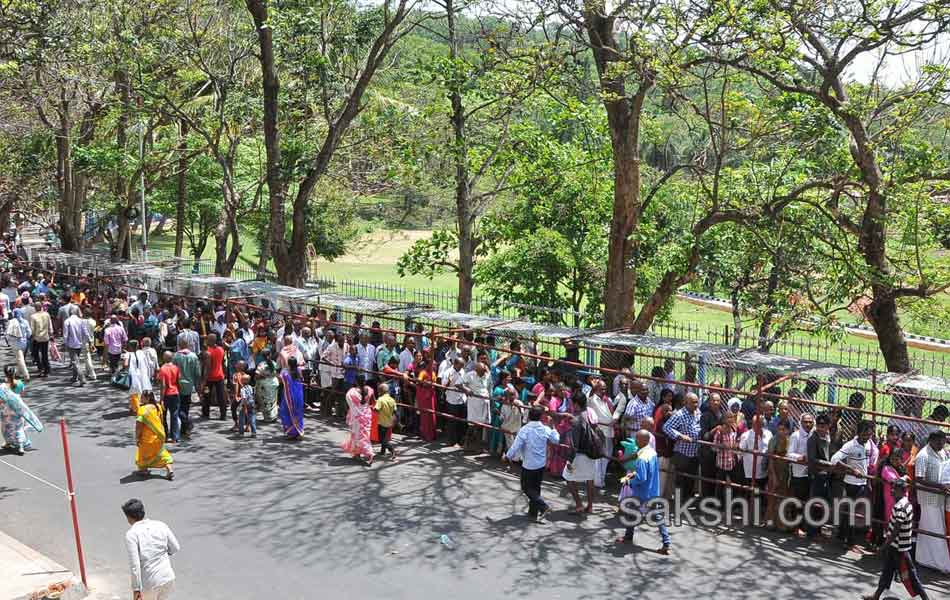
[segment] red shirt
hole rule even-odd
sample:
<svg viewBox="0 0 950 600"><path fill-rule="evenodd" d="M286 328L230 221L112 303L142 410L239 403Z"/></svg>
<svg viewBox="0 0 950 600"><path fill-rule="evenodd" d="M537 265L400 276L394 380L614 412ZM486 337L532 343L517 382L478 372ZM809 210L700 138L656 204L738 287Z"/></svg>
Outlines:
<svg viewBox="0 0 950 600"><path fill-rule="evenodd" d="M223 367L224 357L224 349L220 346L213 346L215 347L210 347L206 350L209 360L209 366L207 378L207 381L214 382L223 381L225 378Z"/></svg>
<svg viewBox="0 0 950 600"><path fill-rule="evenodd" d="M163 396L169 396L180 395L178 384L180 377L180 370L174 363L165 363L159 370L158 377L162 384L163 392Z"/></svg>

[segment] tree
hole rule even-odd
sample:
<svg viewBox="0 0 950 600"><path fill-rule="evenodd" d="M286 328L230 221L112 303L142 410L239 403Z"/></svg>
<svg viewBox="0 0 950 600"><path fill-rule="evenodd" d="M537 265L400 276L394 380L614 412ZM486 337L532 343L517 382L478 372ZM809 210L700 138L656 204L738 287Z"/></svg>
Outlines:
<svg viewBox="0 0 950 600"><path fill-rule="evenodd" d="M220 190L221 206L214 232L216 273L225 276L230 274L241 252L239 219L249 203L248 198L257 198L264 183L263 176L241 182L239 161L241 145L254 134L259 117L251 94L257 85L259 72L253 66L251 33L245 23L230 5L211 2L186 0L185 13L180 20L170 21L155 43L156 50L182 57L181 71L171 87L167 78L155 78L142 82L143 93L152 98L158 108L168 113L194 136L202 140L207 152L219 163L221 176Z"/></svg>
<svg viewBox="0 0 950 600"><path fill-rule="evenodd" d="M5 41L1 48L6 64L0 75L0 87L24 106L30 106L55 140L56 189L58 220L54 227L65 250L79 250L82 246L82 222L89 184L88 172L76 163L76 154L92 142L105 109L105 99L111 87L97 78L96 50L101 20L94 19L92 6L82 3L17 3L13 4L0 22L0 37Z"/></svg>
<svg viewBox="0 0 950 600"><path fill-rule="evenodd" d="M490 301L489 305L500 306L507 302L573 312L573 318L565 318L565 313L521 308L521 314L535 319L577 327L589 326L598 321L597 313L601 310L608 240L606 235L611 203L611 180L602 174L609 171L609 148L604 135L575 136L571 134L584 113L564 110L550 102L543 112L547 126L543 132L537 125L525 123L514 126L512 136L515 142L499 159L500 167L510 171L508 194L485 217L482 225L486 244L486 256L475 270L480 287ZM582 323L579 316L582 311L592 315L592 319Z"/></svg>
<svg viewBox="0 0 950 600"><path fill-rule="evenodd" d="M508 172L496 168L499 157L511 144L510 125L528 111L528 99L546 77L548 64L543 45L533 42L519 31L515 24L492 18L479 19L467 16L475 11L477 3L452 0L437 0L436 4L444 11L444 27L428 28L429 32L445 43L447 56L424 67L429 85L434 85L445 94L444 109L451 131L447 141L454 169L452 182L455 212L455 229L442 231L427 240L419 240L399 263L399 272L431 275L442 270L453 270L458 278L457 310L468 313L471 309L475 267L483 239L478 230L478 220L507 184ZM457 260L448 259L452 251L457 252Z"/></svg>
<svg viewBox="0 0 950 600"><path fill-rule="evenodd" d="M409 19L415 6L414 0L387 0L378 7L363 11L342 0L322 0L316 3L291 1L280 4L266 0L245 0L257 32L258 58L261 66L263 98L263 123L267 170L266 177L270 208L270 239L273 258L281 283L302 286L306 275L308 226L320 215L312 213L310 203L313 192L328 171L332 160L351 125L365 107L366 93L374 77L383 67L392 48L414 25ZM313 152L302 143L310 133L321 136L317 151ZM295 84L295 88L281 96L281 69ZM287 239L286 196L297 188L290 208L291 228Z"/></svg>
<svg viewBox="0 0 950 600"><path fill-rule="evenodd" d="M909 260L895 249L894 221L913 201L930 202L932 189L943 189L950 174L931 133L925 139L920 132L935 125L946 129L946 119L940 102L949 82L945 64L926 64L912 80L902 84L885 81L883 74L898 56L931 49L950 30L950 6L940 1L879 3L868 0L846 0L830 3L768 1L748 11L734 12L728 7L721 7L722 26L706 45L714 48L713 60L742 68L778 92L792 96L829 115L846 136L847 162L828 165L813 176L825 193L801 198L850 240L845 248L828 239L839 259L865 287L870 301L865 312L875 330L888 370L904 373L912 368L897 309L902 298L930 298L947 288L947 280L936 271L919 244L914 244ZM875 66L867 83L856 82L851 75L859 61L870 59ZM857 270L848 263L856 257L863 266Z"/></svg>

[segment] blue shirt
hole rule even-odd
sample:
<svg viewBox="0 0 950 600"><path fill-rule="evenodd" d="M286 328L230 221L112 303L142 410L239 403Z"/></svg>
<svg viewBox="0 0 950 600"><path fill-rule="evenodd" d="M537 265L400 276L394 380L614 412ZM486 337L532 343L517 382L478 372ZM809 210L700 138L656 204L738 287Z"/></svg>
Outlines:
<svg viewBox="0 0 950 600"><path fill-rule="evenodd" d="M92 339L85 322L85 321L74 315L65 320L63 331L63 335L66 348L71 349L80 349Z"/></svg>
<svg viewBox="0 0 950 600"><path fill-rule="evenodd" d="M634 476L629 482L631 492L642 504L659 496L659 471L657 453L651 448L647 446L639 451L633 468Z"/></svg>
<svg viewBox="0 0 950 600"><path fill-rule="evenodd" d="M348 354L343 360L342 363L344 370L344 382L351 385L355 385L360 366L359 357Z"/></svg>
<svg viewBox="0 0 950 600"><path fill-rule="evenodd" d="M513 443L506 455L509 460L513 458L523 451L522 469L533 470L543 468L546 463L548 443L558 444L560 440L558 432L544 425L539 421L530 421L519 430Z"/></svg>

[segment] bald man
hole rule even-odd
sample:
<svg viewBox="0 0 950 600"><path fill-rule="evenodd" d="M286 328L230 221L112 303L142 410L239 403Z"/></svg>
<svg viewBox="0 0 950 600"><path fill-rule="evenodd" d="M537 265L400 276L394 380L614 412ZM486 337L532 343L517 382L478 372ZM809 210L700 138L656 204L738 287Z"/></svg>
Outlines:
<svg viewBox="0 0 950 600"><path fill-rule="evenodd" d="M625 478L630 489L630 496L621 503L621 521L625 526L624 536L615 540L620 544L632 543L637 523L648 518L640 515L653 515L657 522L647 525L657 525L663 545L656 552L665 555L671 554L671 540L668 528L665 523L665 516L658 510L650 510L649 502L659 497L659 465L656 451L650 446L651 436L649 431L642 429L636 433L635 438L638 448L632 470L629 471Z"/></svg>

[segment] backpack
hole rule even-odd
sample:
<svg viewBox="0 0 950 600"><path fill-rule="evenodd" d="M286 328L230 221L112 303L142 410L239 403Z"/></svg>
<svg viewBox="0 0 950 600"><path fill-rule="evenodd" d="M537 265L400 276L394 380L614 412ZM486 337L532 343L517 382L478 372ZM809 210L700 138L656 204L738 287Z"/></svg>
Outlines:
<svg viewBox="0 0 950 600"><path fill-rule="evenodd" d="M579 417L582 423L582 427L579 446L576 451L584 454L594 461L606 457L605 449L606 447L606 437L599 427L592 426L585 414Z"/></svg>

